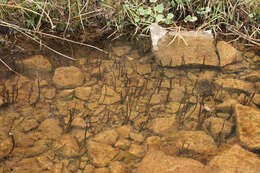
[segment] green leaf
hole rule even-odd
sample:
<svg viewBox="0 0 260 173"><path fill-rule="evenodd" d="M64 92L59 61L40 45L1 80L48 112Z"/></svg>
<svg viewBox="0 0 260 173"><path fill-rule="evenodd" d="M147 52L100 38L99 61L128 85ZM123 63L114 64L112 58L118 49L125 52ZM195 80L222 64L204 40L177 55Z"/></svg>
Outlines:
<svg viewBox="0 0 260 173"><path fill-rule="evenodd" d="M172 7L175 7L176 3L175 4L174 0L172 0L171 3Z"/></svg>
<svg viewBox="0 0 260 173"><path fill-rule="evenodd" d="M195 16L191 16L190 15L186 16L186 18L184 20L184 22L193 22L197 21L197 17Z"/></svg>
<svg viewBox="0 0 260 173"><path fill-rule="evenodd" d="M155 6L154 10L158 12L158 13L162 13L164 9L164 5L162 4L157 4L159 5Z"/></svg>
<svg viewBox="0 0 260 173"><path fill-rule="evenodd" d="M138 11L141 16L144 16L145 15L145 11L143 7L142 6L138 8Z"/></svg>
<svg viewBox="0 0 260 173"><path fill-rule="evenodd" d="M173 19L174 15L172 13L168 13L166 19L166 24L172 24L173 23Z"/></svg>
<svg viewBox="0 0 260 173"><path fill-rule="evenodd" d="M150 0L150 3L156 3L158 1L156 0Z"/></svg>
<svg viewBox="0 0 260 173"><path fill-rule="evenodd" d="M165 19L163 15L162 14L158 14L156 17L156 21L157 23L165 21Z"/></svg>
<svg viewBox="0 0 260 173"><path fill-rule="evenodd" d="M134 20L137 24L140 20L138 17L135 17Z"/></svg>
<svg viewBox="0 0 260 173"><path fill-rule="evenodd" d="M167 15L167 19L173 19L174 15L172 13L168 13Z"/></svg>
<svg viewBox="0 0 260 173"><path fill-rule="evenodd" d="M149 6L149 8L145 10L145 15L150 16L148 15L152 15L152 10Z"/></svg>

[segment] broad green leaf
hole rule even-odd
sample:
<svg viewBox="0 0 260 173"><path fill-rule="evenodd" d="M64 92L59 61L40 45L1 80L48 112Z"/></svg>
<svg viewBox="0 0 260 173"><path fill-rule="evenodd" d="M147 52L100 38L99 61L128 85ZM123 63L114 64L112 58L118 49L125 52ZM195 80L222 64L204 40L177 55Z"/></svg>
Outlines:
<svg viewBox="0 0 260 173"><path fill-rule="evenodd" d="M163 15L162 14L158 14L156 17L156 22L158 23L164 21L165 21L165 19Z"/></svg>
<svg viewBox="0 0 260 173"><path fill-rule="evenodd" d="M148 15L146 16L151 15L152 15L152 10L149 6L149 8L145 10L145 15Z"/></svg>
<svg viewBox="0 0 260 173"><path fill-rule="evenodd" d="M195 16L191 16L190 15L186 16L186 18L184 20L184 22L193 22L197 21L197 17Z"/></svg>
<svg viewBox="0 0 260 173"><path fill-rule="evenodd" d="M171 13L168 13L167 15L167 19L171 19L175 16Z"/></svg>
<svg viewBox="0 0 260 173"><path fill-rule="evenodd" d="M158 1L156 0L150 0L150 3L156 3Z"/></svg>
<svg viewBox="0 0 260 173"><path fill-rule="evenodd" d="M172 0L171 3L172 7L175 7L176 3L175 4L174 0Z"/></svg>
<svg viewBox="0 0 260 173"><path fill-rule="evenodd" d="M145 15L145 11L143 7L142 6L138 8L138 11L141 16L144 16Z"/></svg>
<svg viewBox="0 0 260 173"><path fill-rule="evenodd" d="M159 5L155 6L154 10L155 8L155 12L156 10L158 13L162 13L164 9L164 5L162 4L157 4Z"/></svg>

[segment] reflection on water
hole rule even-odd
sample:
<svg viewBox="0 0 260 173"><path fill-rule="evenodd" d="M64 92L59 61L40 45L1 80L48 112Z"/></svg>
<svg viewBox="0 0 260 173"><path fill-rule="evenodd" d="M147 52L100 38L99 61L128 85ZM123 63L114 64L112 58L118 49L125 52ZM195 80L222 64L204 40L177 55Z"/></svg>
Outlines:
<svg viewBox="0 0 260 173"><path fill-rule="evenodd" d="M117 42L112 44L109 55L104 55L88 49L76 48L74 54L78 61L64 64L56 64L54 60L38 54L25 59L15 61L15 67L24 75L17 75L1 81L0 90L0 160L0 171L5 172L88 172L133 172L139 165L146 153L153 148L163 151L171 156L186 157L198 160L204 163L208 163L212 157L218 155L223 149L227 149L242 140L243 145L250 149L259 149L259 139L254 139L259 131L252 121L241 118L241 114L246 112L254 117L254 121L260 122L259 116L260 92L260 71L249 68L251 63L243 62L229 66L225 69L205 68L188 66L184 68L165 68L156 64L152 53L141 55L136 47L127 42ZM248 60L258 59L259 55L246 53ZM144 167L143 162L136 172L141 173ZM210 162L211 166L218 163Z"/></svg>

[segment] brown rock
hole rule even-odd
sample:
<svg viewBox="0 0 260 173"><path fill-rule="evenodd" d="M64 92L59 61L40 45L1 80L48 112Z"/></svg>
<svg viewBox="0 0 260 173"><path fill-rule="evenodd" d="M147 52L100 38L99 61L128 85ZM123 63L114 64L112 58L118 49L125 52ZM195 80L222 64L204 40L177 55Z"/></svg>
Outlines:
<svg viewBox="0 0 260 173"><path fill-rule="evenodd" d="M145 155L146 151L146 149L144 145L133 144L130 146L129 153L130 153L138 157L143 157Z"/></svg>
<svg viewBox="0 0 260 173"><path fill-rule="evenodd" d="M122 149L123 150L127 150L131 144L129 140L127 139L121 138L115 143L115 147L118 148Z"/></svg>
<svg viewBox="0 0 260 173"><path fill-rule="evenodd" d="M214 151L217 149L217 146L216 146L212 137L208 135L203 131L180 131L178 132L172 136L173 138L173 140L172 141L174 146L180 151L183 149L185 149L185 151L189 151L193 153L198 153L202 154Z"/></svg>
<svg viewBox="0 0 260 173"><path fill-rule="evenodd" d="M68 66L70 67L60 67L56 69L53 78L53 82L56 86L58 88L74 88L82 85L84 81L84 74L78 68L73 66Z"/></svg>
<svg viewBox="0 0 260 173"><path fill-rule="evenodd" d="M115 162L111 162L109 165L110 173L125 173L125 167L122 163L118 161L113 161Z"/></svg>
<svg viewBox="0 0 260 173"><path fill-rule="evenodd" d="M199 162L195 160L185 158L166 156L163 152L159 151L152 151L146 154L146 155L139 166L137 170L137 173L192 173L212 173L215 171L212 169L207 169L204 165Z"/></svg>
<svg viewBox="0 0 260 173"><path fill-rule="evenodd" d="M116 143L118 136L117 132L115 131L117 130L112 129L111 130L107 130L96 135L93 139L95 141L101 143L110 145L114 145Z"/></svg>
<svg viewBox="0 0 260 173"><path fill-rule="evenodd" d="M242 60L241 56L237 50L229 44L227 42L223 41L219 41L217 44L217 50L219 54L220 60L220 66L225 66L225 65L240 61Z"/></svg>
<svg viewBox="0 0 260 173"><path fill-rule="evenodd" d="M36 158L26 158L24 159L23 159L15 164L13 168L12 166L13 171L11 172L24 173L29 173L42 172L42 168L38 166L40 165L39 164Z"/></svg>
<svg viewBox="0 0 260 173"><path fill-rule="evenodd" d="M141 75L143 75L151 73L152 69L151 71L151 67L150 64L146 64L142 65L143 64L137 64L136 69L137 67L137 73Z"/></svg>
<svg viewBox="0 0 260 173"><path fill-rule="evenodd" d="M93 173L95 169L96 168L92 165L87 165L84 170L83 173Z"/></svg>
<svg viewBox="0 0 260 173"><path fill-rule="evenodd" d="M53 99L55 97L56 93L56 88L42 88L42 92L45 99Z"/></svg>
<svg viewBox="0 0 260 173"><path fill-rule="evenodd" d="M250 149L260 149L260 134L259 136L260 130L260 111L250 107L237 104L234 109L235 115L236 116L237 134L242 145Z"/></svg>
<svg viewBox="0 0 260 173"><path fill-rule="evenodd" d="M90 96L92 90L91 87L79 87L75 89L75 96L80 99L83 100L88 100Z"/></svg>
<svg viewBox="0 0 260 173"><path fill-rule="evenodd" d="M14 133L15 141L15 145L18 147L28 147L33 146L33 145L35 141L30 135L19 132L20 131L15 131Z"/></svg>
<svg viewBox="0 0 260 173"><path fill-rule="evenodd" d="M77 143L77 142L73 136L69 134L65 134L59 139L53 143L53 147L55 151L64 157L75 157L80 155L79 147Z"/></svg>
<svg viewBox="0 0 260 173"><path fill-rule="evenodd" d="M130 133L131 127L126 125L125 125L123 126L122 126L116 129L118 134L119 134L120 137L124 138L128 138Z"/></svg>
<svg viewBox="0 0 260 173"><path fill-rule="evenodd" d="M212 167L216 167L219 169L219 173L259 173L260 171L260 166L259 168L260 163L260 159L254 154L244 149L238 145L234 145L233 147L216 156L210 161L208 165Z"/></svg>
<svg viewBox="0 0 260 173"><path fill-rule="evenodd" d="M131 47L127 45L124 46L124 45L120 46L115 46L112 48L113 52L113 54L115 54L117 56L121 56L125 55L129 53L131 49Z"/></svg>
<svg viewBox="0 0 260 173"><path fill-rule="evenodd" d="M117 155L119 151L116 149L110 146L110 145L98 143L93 141L88 141L87 145L88 153L93 162L96 166L102 167L107 166L112 159Z"/></svg>
<svg viewBox="0 0 260 173"><path fill-rule="evenodd" d="M143 142L145 138L144 137L141 133L135 133L131 132L130 134L130 138L137 142L142 143Z"/></svg>
<svg viewBox="0 0 260 173"><path fill-rule="evenodd" d="M212 36L207 34L191 31L192 32L187 32L182 32L169 34L162 38L158 43L158 49L155 53L156 57L156 62L163 66L172 66L170 67L185 65L209 65L216 66L219 64L217 56L215 52L214 40ZM174 41L172 40L176 37ZM168 43L173 42L170 44Z"/></svg>
<svg viewBox="0 0 260 173"><path fill-rule="evenodd" d="M154 132L158 134L162 134L170 130L177 131L177 127L176 118L174 117L172 118L156 118L151 121L151 127L150 127L153 131Z"/></svg>
<svg viewBox="0 0 260 173"><path fill-rule="evenodd" d="M12 150L13 144L11 137L11 136L8 135L7 132L2 131L4 130L1 130L0 135L0 159L1 159L7 156L10 152Z"/></svg>
<svg viewBox="0 0 260 173"><path fill-rule="evenodd" d="M260 70L254 70L256 71L252 71L247 74L246 75L242 77L242 79L252 82L259 82L260 80Z"/></svg>
<svg viewBox="0 0 260 173"><path fill-rule="evenodd" d="M223 119L222 118L210 117L211 118L206 119L204 123L203 122L203 127L204 131L205 131L212 136L215 140L220 140L217 138L221 138L225 139L226 137L230 135L232 130L233 124L228 121L226 121Z"/></svg>
<svg viewBox="0 0 260 173"><path fill-rule="evenodd" d="M254 87L252 83L237 79L229 78L231 79L218 79L214 82L219 86L227 89L234 89L243 91L248 93L252 92Z"/></svg>
<svg viewBox="0 0 260 173"><path fill-rule="evenodd" d="M215 109L224 113L231 113L233 109L233 108L237 103L238 105L238 101L234 99L228 99L226 100L222 103L219 104L215 106Z"/></svg>
<svg viewBox="0 0 260 173"><path fill-rule="evenodd" d="M24 70L27 74L29 73L35 75L36 75L35 72L51 72L52 68L52 66L48 59L45 57L41 55L35 55L21 61L19 60L15 61L15 63L17 67Z"/></svg>
<svg viewBox="0 0 260 173"><path fill-rule="evenodd" d="M255 94L253 98L253 102L258 105L260 105L260 93L256 94Z"/></svg>
<svg viewBox="0 0 260 173"><path fill-rule="evenodd" d="M74 91L73 89L66 89L68 90L63 90L58 93L58 97L63 99L68 100L72 99L72 98Z"/></svg>
<svg viewBox="0 0 260 173"><path fill-rule="evenodd" d="M59 121L55 119L47 119L43 121L40 125L38 129L42 132L42 137L45 138L51 139L55 139L61 136L62 132L62 128L59 125Z"/></svg>
<svg viewBox="0 0 260 173"><path fill-rule="evenodd" d="M114 90L109 87L104 86L102 89L102 94L99 100L99 103L102 104L113 104L120 101L121 99L120 95L114 91Z"/></svg>
<svg viewBox="0 0 260 173"><path fill-rule="evenodd" d="M13 149L15 150L11 153L15 156L24 157L32 157L42 154L40 153L44 153L47 150L49 146L47 145L50 145L50 142L51 141L43 139L45 140L40 140L35 142L34 145L35 146L29 147L19 147Z"/></svg>
<svg viewBox="0 0 260 173"><path fill-rule="evenodd" d="M93 173L110 173L109 170L109 168L104 168L106 167L102 168L96 168Z"/></svg>
<svg viewBox="0 0 260 173"><path fill-rule="evenodd" d="M38 127L39 124L36 119L31 118L28 118L24 119L20 125L19 129L20 129L22 130L20 131L27 132Z"/></svg>

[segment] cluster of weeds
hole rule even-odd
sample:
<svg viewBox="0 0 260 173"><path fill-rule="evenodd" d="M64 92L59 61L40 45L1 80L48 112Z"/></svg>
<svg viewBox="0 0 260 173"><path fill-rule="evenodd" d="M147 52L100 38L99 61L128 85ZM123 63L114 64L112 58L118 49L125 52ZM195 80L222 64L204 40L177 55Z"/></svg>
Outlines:
<svg viewBox="0 0 260 173"><path fill-rule="evenodd" d="M33 0L3 0L0 4L0 25L5 25L3 22L11 21L11 24L17 24L26 28L29 28L35 31L62 31L64 35L68 31L84 30L90 27L95 28L100 32L110 30L113 36L116 33L121 34L133 26L130 32L136 34L147 34L151 23L158 23L170 27L181 26L190 29L203 29L212 30L216 33L228 33L239 38L245 39L254 44L259 45L259 32L260 4L258 0L223 0L219 1L213 0L197 0L193 1L185 0L146 0L127 0L123 1L99 0L80 0L74 1L66 0L60 1L44 0L31 1Z"/></svg>

